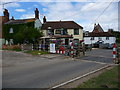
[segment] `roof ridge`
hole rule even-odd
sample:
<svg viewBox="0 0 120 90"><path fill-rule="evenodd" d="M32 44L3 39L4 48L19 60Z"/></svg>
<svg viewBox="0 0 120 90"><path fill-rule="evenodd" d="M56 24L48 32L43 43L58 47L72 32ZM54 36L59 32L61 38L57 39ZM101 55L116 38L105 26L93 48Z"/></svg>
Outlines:
<svg viewBox="0 0 120 90"><path fill-rule="evenodd" d="M73 21L46 21L49 22L75 22Z"/></svg>
<svg viewBox="0 0 120 90"><path fill-rule="evenodd" d="M33 19L37 19L35 18L29 18L27 19L14 19L17 20L26 20Z"/></svg>

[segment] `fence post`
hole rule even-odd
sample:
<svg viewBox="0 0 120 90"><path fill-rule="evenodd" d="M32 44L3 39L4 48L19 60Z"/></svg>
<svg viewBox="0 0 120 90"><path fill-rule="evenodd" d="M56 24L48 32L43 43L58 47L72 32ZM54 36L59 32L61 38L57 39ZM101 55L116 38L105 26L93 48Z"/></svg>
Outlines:
<svg viewBox="0 0 120 90"><path fill-rule="evenodd" d="M22 52L24 49L23 48L23 44L21 44L21 48Z"/></svg>
<svg viewBox="0 0 120 90"><path fill-rule="evenodd" d="M39 51L41 51L41 44L39 44Z"/></svg>
<svg viewBox="0 0 120 90"><path fill-rule="evenodd" d="M33 50L33 43L32 45L32 52Z"/></svg>

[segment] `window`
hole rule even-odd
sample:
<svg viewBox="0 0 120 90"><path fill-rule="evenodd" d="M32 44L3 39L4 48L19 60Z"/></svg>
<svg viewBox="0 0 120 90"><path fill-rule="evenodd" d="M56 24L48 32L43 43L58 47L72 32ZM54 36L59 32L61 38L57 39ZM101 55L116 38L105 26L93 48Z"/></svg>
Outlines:
<svg viewBox="0 0 120 90"><path fill-rule="evenodd" d="M91 40L94 40L94 37L91 37Z"/></svg>
<svg viewBox="0 0 120 90"><path fill-rule="evenodd" d="M74 35L79 35L79 29L74 29Z"/></svg>
<svg viewBox="0 0 120 90"><path fill-rule="evenodd" d="M103 39L100 37L97 39L100 41Z"/></svg>
<svg viewBox="0 0 120 90"><path fill-rule="evenodd" d="M54 35L54 30L52 29L50 30L48 30L48 35Z"/></svg>
<svg viewBox="0 0 120 90"><path fill-rule="evenodd" d="M67 35L67 29L57 29L55 32L55 34L66 35Z"/></svg>
<svg viewBox="0 0 120 90"><path fill-rule="evenodd" d="M106 40L109 40L109 37L106 37Z"/></svg>
<svg viewBox="0 0 120 90"><path fill-rule="evenodd" d="M9 33L13 33L13 28L10 28Z"/></svg>
<svg viewBox="0 0 120 90"><path fill-rule="evenodd" d="M65 29L64 28L62 36L63 35L67 35L67 29Z"/></svg>
<svg viewBox="0 0 120 90"><path fill-rule="evenodd" d="M61 34L61 30L57 29L55 33L56 34Z"/></svg>

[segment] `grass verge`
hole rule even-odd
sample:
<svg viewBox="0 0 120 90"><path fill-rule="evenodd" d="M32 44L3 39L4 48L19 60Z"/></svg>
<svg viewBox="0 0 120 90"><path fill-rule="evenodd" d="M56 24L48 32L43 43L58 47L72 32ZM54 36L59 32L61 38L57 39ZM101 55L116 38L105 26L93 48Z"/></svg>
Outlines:
<svg viewBox="0 0 120 90"><path fill-rule="evenodd" d="M14 51L23 51L20 49L0 49L3 50Z"/></svg>
<svg viewBox="0 0 120 90"><path fill-rule="evenodd" d="M34 55L38 55L49 54L49 52L41 51L34 50L32 51L26 51L24 52L30 54Z"/></svg>
<svg viewBox="0 0 120 90"><path fill-rule="evenodd" d="M95 77L85 82L84 82L78 86L75 90L79 90L81 88L119 88L120 90L120 86L117 84L120 84L120 79L118 77L118 70L120 70L120 65L116 66L113 68L102 73L97 77Z"/></svg>

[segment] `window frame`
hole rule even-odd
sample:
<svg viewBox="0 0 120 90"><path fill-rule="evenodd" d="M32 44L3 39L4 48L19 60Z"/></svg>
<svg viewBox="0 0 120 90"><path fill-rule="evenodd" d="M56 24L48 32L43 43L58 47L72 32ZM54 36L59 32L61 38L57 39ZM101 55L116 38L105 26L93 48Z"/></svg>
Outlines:
<svg viewBox="0 0 120 90"><path fill-rule="evenodd" d="M76 29L74 29L74 36L75 35L79 35L79 30L77 27ZM75 30L77 30L78 30L76 34L76 31Z"/></svg>

